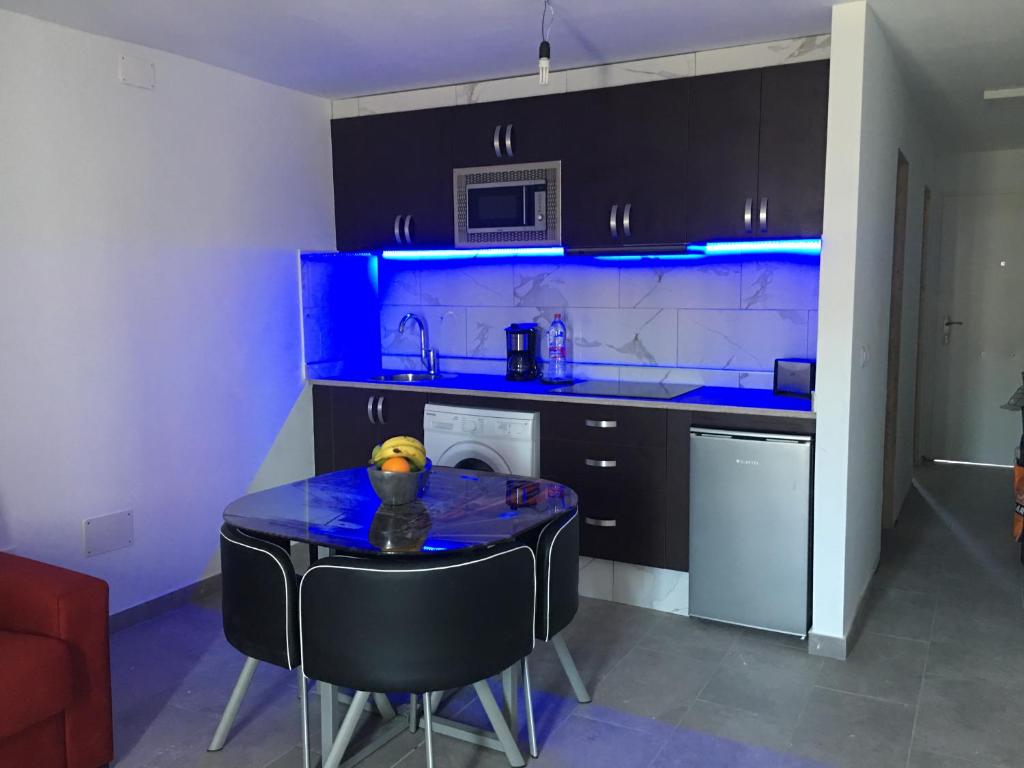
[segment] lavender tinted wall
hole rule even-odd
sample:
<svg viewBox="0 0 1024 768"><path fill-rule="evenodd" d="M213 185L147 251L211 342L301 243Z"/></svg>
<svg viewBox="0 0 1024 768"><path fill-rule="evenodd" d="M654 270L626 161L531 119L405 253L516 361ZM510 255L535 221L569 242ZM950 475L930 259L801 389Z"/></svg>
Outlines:
<svg viewBox="0 0 1024 768"><path fill-rule="evenodd" d="M606 262L527 260L504 263L435 263L380 261L381 340L384 365L399 368L417 366L418 339L415 334L398 335L397 322L406 311L421 312L427 320L433 345L440 349L443 370L500 373L504 365L504 327L511 322L537 321L545 329L556 311L562 311L570 332L570 353L578 375L590 378L679 382L770 388L775 357L815 356L817 343L818 263L794 261L657 262L623 265Z"/></svg>

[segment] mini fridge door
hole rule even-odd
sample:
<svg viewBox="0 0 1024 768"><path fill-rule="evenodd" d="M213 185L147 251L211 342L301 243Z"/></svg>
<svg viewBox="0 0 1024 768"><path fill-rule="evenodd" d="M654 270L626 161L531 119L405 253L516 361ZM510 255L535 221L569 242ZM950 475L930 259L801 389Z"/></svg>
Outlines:
<svg viewBox="0 0 1024 768"><path fill-rule="evenodd" d="M691 463L689 607L691 615L745 626L805 636L808 630L811 437L694 428L691 432Z"/></svg>

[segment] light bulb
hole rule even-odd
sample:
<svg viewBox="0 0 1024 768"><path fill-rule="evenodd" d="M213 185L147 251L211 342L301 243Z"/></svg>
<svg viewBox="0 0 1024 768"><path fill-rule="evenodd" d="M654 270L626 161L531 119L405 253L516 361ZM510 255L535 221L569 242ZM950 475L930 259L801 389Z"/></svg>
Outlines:
<svg viewBox="0 0 1024 768"><path fill-rule="evenodd" d="M539 83L542 85L547 85L549 81L550 61L550 44L544 39L539 46Z"/></svg>

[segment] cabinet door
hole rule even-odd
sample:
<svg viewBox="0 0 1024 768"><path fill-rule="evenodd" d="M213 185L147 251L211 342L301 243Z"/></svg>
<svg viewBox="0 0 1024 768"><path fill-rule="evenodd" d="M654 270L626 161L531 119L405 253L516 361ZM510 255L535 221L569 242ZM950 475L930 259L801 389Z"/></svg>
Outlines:
<svg viewBox="0 0 1024 768"><path fill-rule="evenodd" d="M693 78L690 83L691 93L689 130L687 218L686 235L690 242L723 239L752 238L756 212L761 70L748 70ZM749 228L744 214L750 214Z"/></svg>
<svg viewBox="0 0 1024 768"><path fill-rule="evenodd" d="M821 61L764 69L762 83L757 215L755 231L758 236L771 238L810 236L820 236L822 229L828 98L829 62Z"/></svg>
<svg viewBox="0 0 1024 768"><path fill-rule="evenodd" d="M467 167L557 160L561 158L562 114L562 96L540 96L528 98L475 104L454 108L451 135L451 152L455 167ZM512 155L506 154L510 147Z"/></svg>
<svg viewBox="0 0 1024 768"><path fill-rule="evenodd" d="M379 393L368 390L345 387L332 387L331 408L331 429L333 437L333 458L331 471L367 465L372 448L379 442L379 428L372 416L373 408Z"/></svg>
<svg viewBox="0 0 1024 768"><path fill-rule="evenodd" d="M379 406L375 410L378 417L380 441L396 436L412 436L422 441L424 437L423 418L424 407L428 399L427 393L415 392L382 391L377 393Z"/></svg>
<svg viewBox="0 0 1024 768"><path fill-rule="evenodd" d="M563 146L563 230L565 243L572 248L621 247L683 243L686 239L686 180L689 80L673 80L571 93L564 96L565 112L573 127Z"/></svg>
<svg viewBox="0 0 1024 768"><path fill-rule="evenodd" d="M337 239L339 250L441 246L450 247L453 237L452 167L447 134L451 109L431 109L336 120L332 121L332 131ZM405 242L407 222L410 243Z"/></svg>

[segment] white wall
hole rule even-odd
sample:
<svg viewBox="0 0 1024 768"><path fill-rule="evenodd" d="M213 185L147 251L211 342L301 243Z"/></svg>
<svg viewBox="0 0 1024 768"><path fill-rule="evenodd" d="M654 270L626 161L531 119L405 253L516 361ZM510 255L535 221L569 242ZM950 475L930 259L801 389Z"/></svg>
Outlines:
<svg viewBox="0 0 1024 768"><path fill-rule="evenodd" d="M865 589L877 565L880 546L883 442L895 186L898 150L910 161L910 209L908 213L907 273L918 271L922 187L932 170L932 148L912 108L912 98L885 36L865 1L835 6L833 12L829 123L819 321L812 648L830 654L845 641ZM905 321L911 323L916 316L916 291L911 284L906 292ZM910 479L906 457L902 457L898 494L905 495ZM913 331L905 331L904 361L914 360ZM913 410L912 395L901 402L901 424ZM908 451L908 438L901 436L900 452Z"/></svg>
<svg viewBox="0 0 1024 768"><path fill-rule="evenodd" d="M302 391L296 250L334 247L329 103L185 59L0 11L0 468L0 547L95 574L110 583L113 612L196 581L216 565L217 531L223 506L248 488ZM130 507L135 513L135 542L126 549L87 559L82 554L82 519ZM294 446L281 472L264 465L265 478L312 468L311 429L301 402L283 440ZM156 62L156 90L126 87L117 81L118 56L127 52Z"/></svg>

